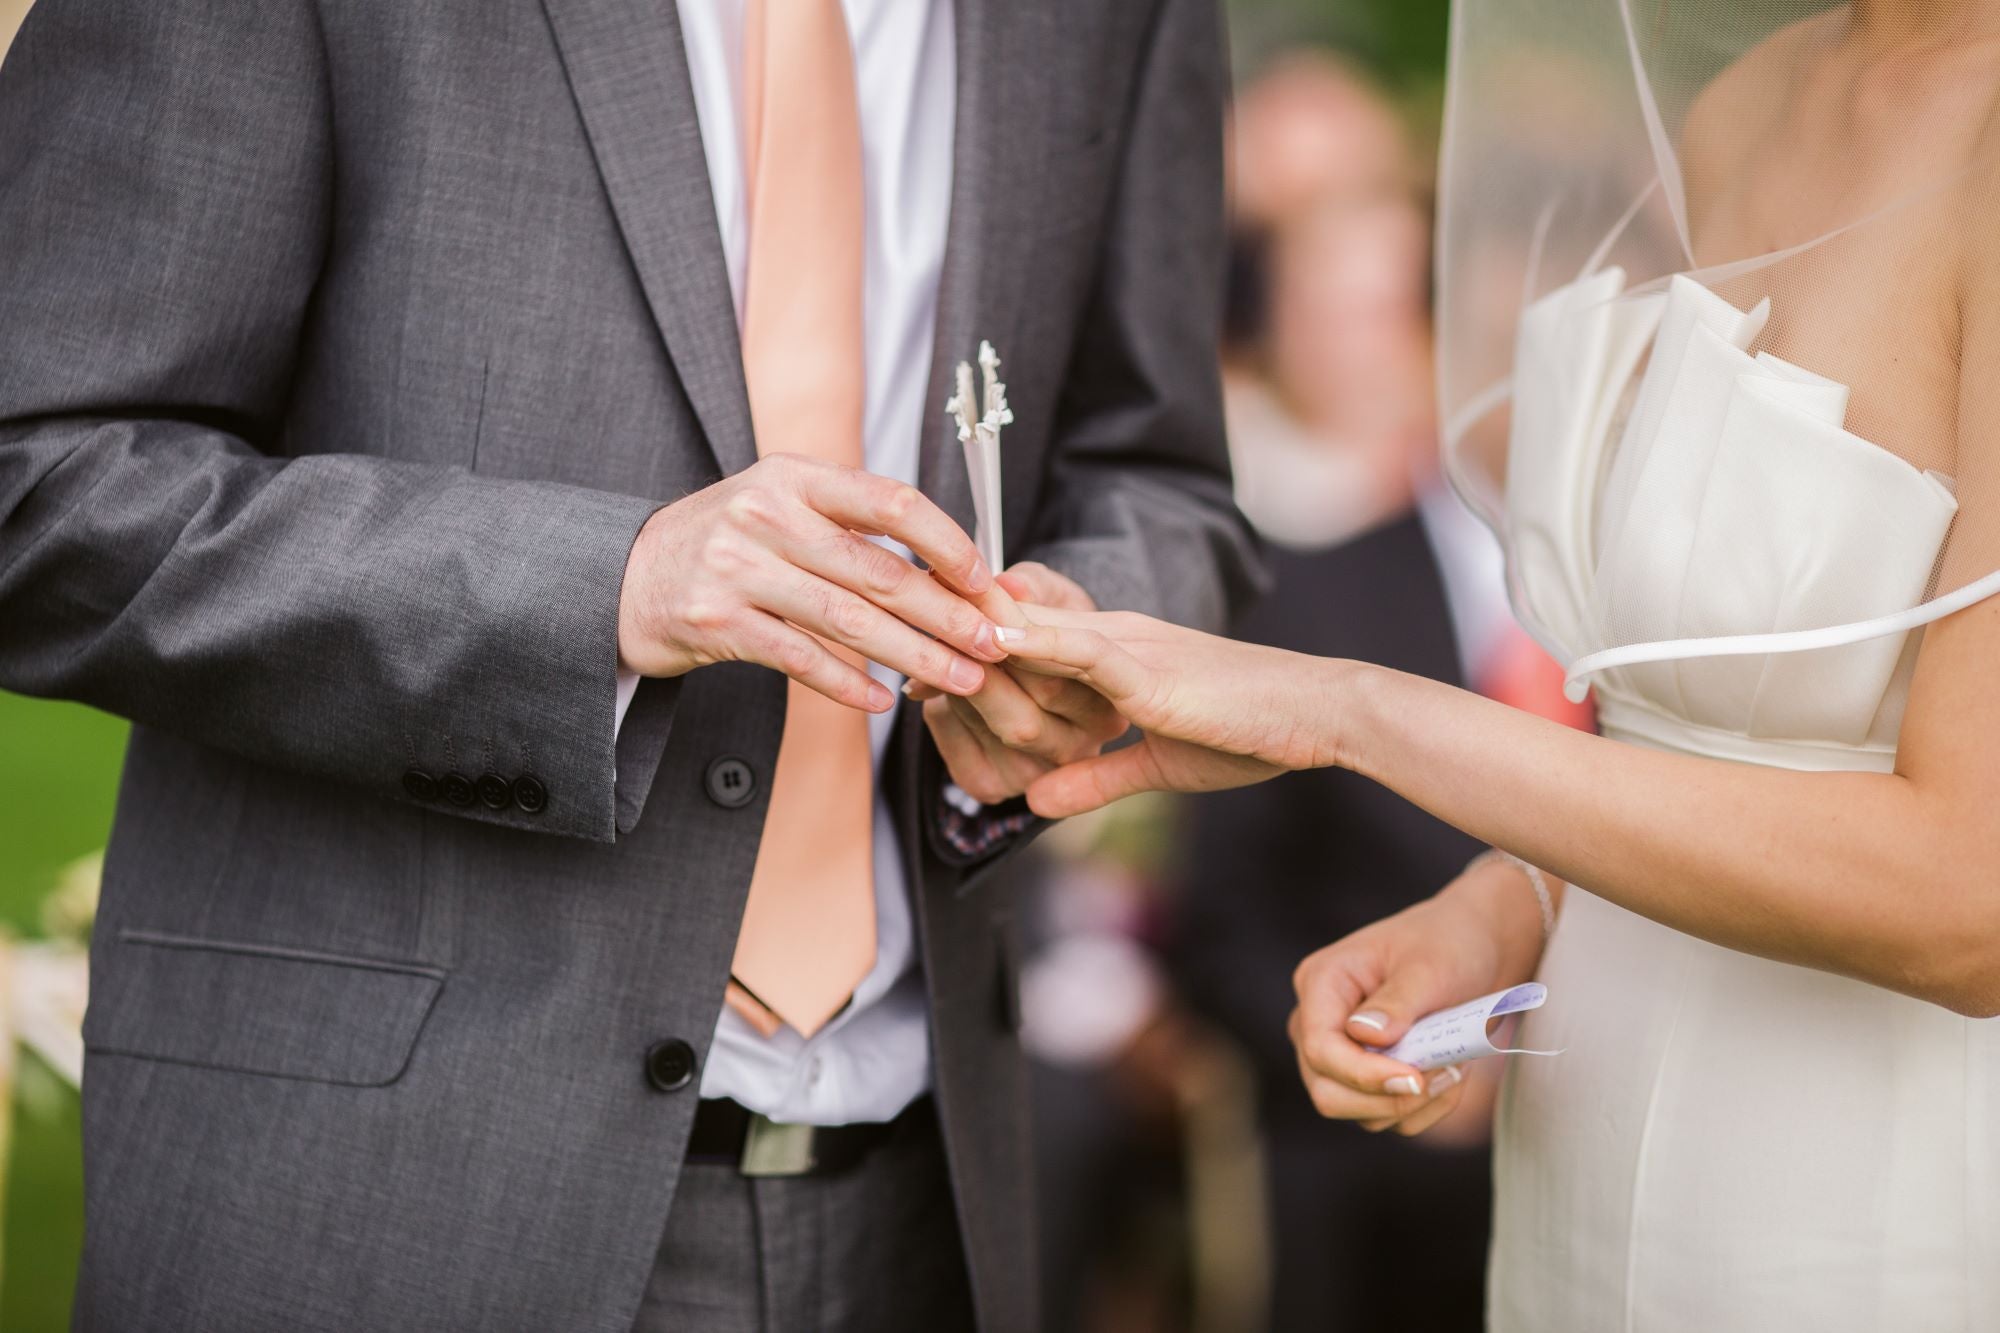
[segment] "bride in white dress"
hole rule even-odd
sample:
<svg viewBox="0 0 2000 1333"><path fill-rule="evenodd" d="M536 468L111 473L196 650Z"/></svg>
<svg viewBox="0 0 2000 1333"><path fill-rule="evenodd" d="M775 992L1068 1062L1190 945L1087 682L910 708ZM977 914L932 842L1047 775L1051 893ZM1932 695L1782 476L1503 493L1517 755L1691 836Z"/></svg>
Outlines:
<svg viewBox="0 0 2000 1333"><path fill-rule="evenodd" d="M1490 1318L1495 1329L1535 1333L2000 1329L2000 901L2000 555L2000 5L1964 0L1757 3L1753 0L1462 0L1456 18L1439 238L1441 388L1454 481L1503 538L1517 613L1595 697L1603 738L1574 733L1464 693L1363 664L1302 658L1127 616L1039 612L1009 647L1026 666L1088 680L1147 734L1139 745L1047 774L1029 792L1042 814L1071 814L1143 788L1211 789L1328 763L1363 772L1501 849L1426 903L1320 951L1300 966L1293 1032L1306 1085L1326 1115L1421 1133L1456 1104L1457 1071L1419 1072L1376 1054L1421 1014L1537 976L1550 993L1519 1039L1563 1054L1513 1062L1499 1132Z"/></svg>

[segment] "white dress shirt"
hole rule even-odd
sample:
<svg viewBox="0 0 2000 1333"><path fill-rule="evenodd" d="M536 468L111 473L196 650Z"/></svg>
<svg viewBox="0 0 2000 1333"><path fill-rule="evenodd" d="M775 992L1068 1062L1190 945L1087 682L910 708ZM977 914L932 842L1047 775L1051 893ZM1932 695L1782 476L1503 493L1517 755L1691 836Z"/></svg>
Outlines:
<svg viewBox="0 0 2000 1333"><path fill-rule="evenodd" d="M952 7L948 0L842 0L855 54L864 165L865 247L864 265L865 465L869 471L915 484L924 414L943 407L925 402L952 181L956 82ZM931 1086L927 1007L917 964L907 877L888 807L878 789L874 817L877 959L847 1008L809 1041L788 1026L768 1040L724 1006L700 1087L702 1097L729 1097L778 1121L830 1124L890 1120ZM710 180L739 320L742 310L747 234L739 124L744 0L677 0ZM869 720L874 759L878 770L896 715L892 712ZM903 679L877 664L871 673L895 692ZM619 721L638 680L620 678Z"/></svg>

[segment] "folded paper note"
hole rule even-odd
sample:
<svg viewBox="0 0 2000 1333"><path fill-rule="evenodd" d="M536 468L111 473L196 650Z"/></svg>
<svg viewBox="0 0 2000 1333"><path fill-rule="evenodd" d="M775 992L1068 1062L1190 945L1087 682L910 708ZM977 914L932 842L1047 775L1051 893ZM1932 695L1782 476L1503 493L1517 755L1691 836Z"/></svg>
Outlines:
<svg viewBox="0 0 2000 1333"><path fill-rule="evenodd" d="M1528 983L1424 1016L1415 1023L1400 1041L1387 1048L1370 1048L1422 1071L1498 1054L1554 1055L1561 1052L1514 1048L1496 1044L1510 1039L1515 1016L1541 1006L1547 998L1546 988L1538 983Z"/></svg>
<svg viewBox="0 0 2000 1333"><path fill-rule="evenodd" d="M982 381L980 393L976 394L972 366L966 362L957 365L954 392L945 409L954 422L964 455L974 503L975 523L974 543L989 567L996 571L1003 569L1000 440L1002 427L1012 422L1013 416L1007 403L1005 386L998 376L1000 359L990 343L981 341L978 358Z"/></svg>

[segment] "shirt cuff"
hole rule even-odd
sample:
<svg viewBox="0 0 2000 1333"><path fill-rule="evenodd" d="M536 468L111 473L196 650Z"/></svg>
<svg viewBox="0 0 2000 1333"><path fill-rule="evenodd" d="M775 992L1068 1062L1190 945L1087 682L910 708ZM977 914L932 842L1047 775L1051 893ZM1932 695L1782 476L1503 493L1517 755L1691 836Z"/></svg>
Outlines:
<svg viewBox="0 0 2000 1333"><path fill-rule="evenodd" d="M617 672L613 737L615 744L641 679L638 673L621 669Z"/></svg>

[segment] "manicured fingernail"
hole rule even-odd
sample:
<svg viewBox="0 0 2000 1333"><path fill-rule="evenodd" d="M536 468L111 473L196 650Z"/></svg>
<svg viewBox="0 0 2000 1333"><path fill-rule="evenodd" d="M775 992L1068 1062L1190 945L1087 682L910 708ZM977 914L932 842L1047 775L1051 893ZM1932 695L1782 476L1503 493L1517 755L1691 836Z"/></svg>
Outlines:
<svg viewBox="0 0 2000 1333"><path fill-rule="evenodd" d="M980 625L973 635L974 650L981 655L996 661L1006 656L1005 651L1000 645L998 639L999 629L989 622Z"/></svg>
<svg viewBox="0 0 2000 1333"><path fill-rule="evenodd" d="M915 680L911 679L905 681L901 688L901 693L906 697L913 698L917 683Z"/></svg>
<svg viewBox="0 0 2000 1333"><path fill-rule="evenodd" d="M1379 1033L1387 1029L1387 1016L1378 1011L1369 1010L1355 1013L1348 1020L1349 1024L1365 1028Z"/></svg>
<svg viewBox="0 0 2000 1333"><path fill-rule="evenodd" d="M1421 1081L1416 1075L1400 1075L1388 1079L1384 1085L1387 1092L1398 1095L1411 1096L1418 1095L1424 1090Z"/></svg>
<svg viewBox="0 0 2000 1333"><path fill-rule="evenodd" d="M1433 1098L1455 1086L1462 1081L1464 1075L1460 1067L1455 1065L1446 1067L1432 1076L1426 1086L1426 1094Z"/></svg>
<svg viewBox="0 0 2000 1333"><path fill-rule="evenodd" d="M968 692L976 690L984 683L984 671L977 665L963 659L954 659L947 673L947 681L957 689Z"/></svg>
<svg viewBox="0 0 2000 1333"><path fill-rule="evenodd" d="M1001 645L1016 644L1024 641L1027 635L1026 629L1017 627L997 626L993 629L997 640Z"/></svg>
<svg viewBox="0 0 2000 1333"><path fill-rule="evenodd" d="M875 712L885 712L894 705L894 697L888 689L879 683L871 683L868 695L869 708Z"/></svg>

